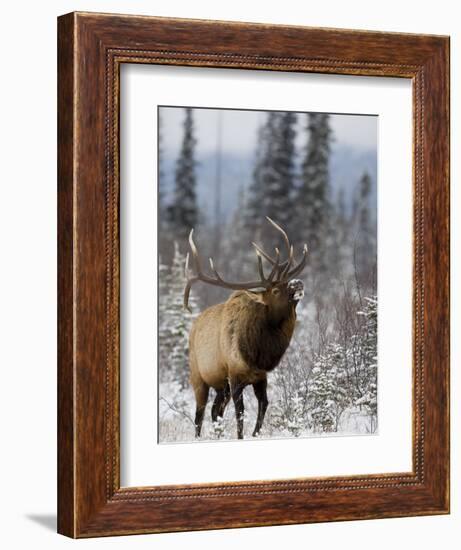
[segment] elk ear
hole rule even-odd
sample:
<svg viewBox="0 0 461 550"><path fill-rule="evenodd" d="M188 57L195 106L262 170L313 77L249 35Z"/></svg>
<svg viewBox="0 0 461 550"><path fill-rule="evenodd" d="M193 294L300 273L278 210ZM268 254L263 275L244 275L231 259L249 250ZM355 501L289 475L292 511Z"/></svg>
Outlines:
<svg viewBox="0 0 461 550"><path fill-rule="evenodd" d="M265 303L263 297L263 293L261 292L259 292L245 291L245 293L248 297L248 298L257 303L259 303L263 305L265 305Z"/></svg>

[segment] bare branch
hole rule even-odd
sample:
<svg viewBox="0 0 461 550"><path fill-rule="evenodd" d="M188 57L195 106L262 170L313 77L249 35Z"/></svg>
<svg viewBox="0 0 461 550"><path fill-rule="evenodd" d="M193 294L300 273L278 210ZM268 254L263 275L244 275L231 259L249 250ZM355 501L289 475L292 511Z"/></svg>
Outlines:
<svg viewBox="0 0 461 550"><path fill-rule="evenodd" d="M160 400L160 401L164 401L170 410L186 419L190 421L195 428L195 423L191 416L183 410L179 409L174 403L170 403L167 399L162 396L161 395Z"/></svg>

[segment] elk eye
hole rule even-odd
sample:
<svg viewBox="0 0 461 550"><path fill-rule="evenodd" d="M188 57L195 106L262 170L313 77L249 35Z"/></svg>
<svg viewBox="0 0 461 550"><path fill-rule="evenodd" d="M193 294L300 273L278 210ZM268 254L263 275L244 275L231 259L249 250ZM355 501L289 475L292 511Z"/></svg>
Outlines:
<svg viewBox="0 0 461 550"><path fill-rule="evenodd" d="M274 288L272 291L273 295L278 295L280 294L280 290L278 288Z"/></svg>

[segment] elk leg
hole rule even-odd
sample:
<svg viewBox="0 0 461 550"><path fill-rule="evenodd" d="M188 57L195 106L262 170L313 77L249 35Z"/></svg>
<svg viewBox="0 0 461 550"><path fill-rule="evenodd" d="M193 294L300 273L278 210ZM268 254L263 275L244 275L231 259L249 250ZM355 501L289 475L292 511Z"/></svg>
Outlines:
<svg viewBox="0 0 461 550"><path fill-rule="evenodd" d="M228 384L222 390L218 390L213 404L211 413L213 422L216 422L218 417L223 417L225 408L230 400L230 388Z"/></svg>
<svg viewBox="0 0 461 550"><path fill-rule="evenodd" d="M209 390L209 386L202 381L198 383L193 385L196 401L195 428L195 437L198 438L200 437L203 420L208 397Z"/></svg>
<svg viewBox="0 0 461 550"><path fill-rule="evenodd" d="M244 385L240 384L236 384L232 389L232 397L234 402L236 415L237 425L237 433L238 439L243 439L243 426L244 410L243 393Z"/></svg>
<svg viewBox="0 0 461 550"><path fill-rule="evenodd" d="M268 404L267 391L267 380L265 379L253 384L254 393L258 401L258 412L256 424L252 435L255 436L260 432Z"/></svg>

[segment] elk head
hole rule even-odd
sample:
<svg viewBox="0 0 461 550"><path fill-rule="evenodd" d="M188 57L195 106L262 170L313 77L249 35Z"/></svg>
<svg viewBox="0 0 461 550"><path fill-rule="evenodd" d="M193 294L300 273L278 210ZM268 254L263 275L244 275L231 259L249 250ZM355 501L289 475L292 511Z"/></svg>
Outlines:
<svg viewBox="0 0 461 550"><path fill-rule="evenodd" d="M196 274L191 275L189 271L190 254L186 255L185 274L187 282L184 293L184 307L190 311L188 303L191 287L195 282L200 281L216 286L233 290L261 291L258 295L258 300L267 306L274 320L281 319L290 304L295 305L303 296L303 283L294 277L300 274L306 265L308 247L304 243L302 258L296 266L295 264L293 247L290 243L287 233L275 222L271 218L266 217L273 227L282 234L287 250L287 259L281 263L279 249L275 247L275 257L268 254L253 242L257 257L259 279L247 282L233 282L224 280L215 268L213 258L209 257L209 264L213 277L204 273L198 251L193 239L193 228L189 235L189 244ZM264 272L263 263L263 257L271 266L271 270L267 278Z"/></svg>

